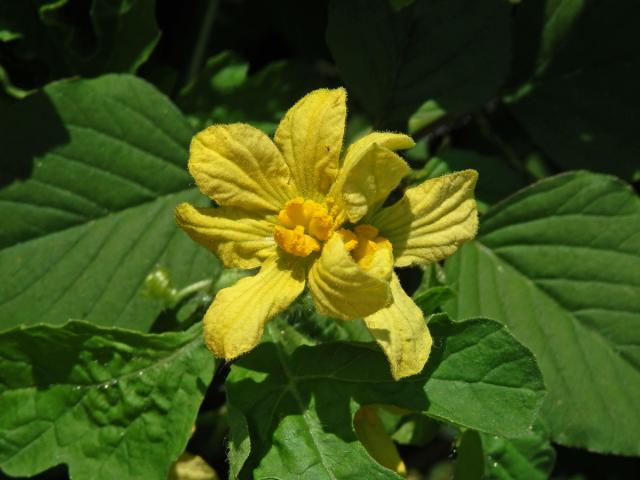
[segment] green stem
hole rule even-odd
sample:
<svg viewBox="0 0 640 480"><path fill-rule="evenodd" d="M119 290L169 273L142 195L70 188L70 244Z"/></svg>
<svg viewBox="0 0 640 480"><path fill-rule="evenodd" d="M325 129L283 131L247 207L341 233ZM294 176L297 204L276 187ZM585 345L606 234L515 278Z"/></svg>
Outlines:
<svg viewBox="0 0 640 480"><path fill-rule="evenodd" d="M177 304L185 298L190 295L194 293L208 289L212 283L212 279L207 279L192 284L175 293L174 298L174 302Z"/></svg>
<svg viewBox="0 0 640 480"><path fill-rule="evenodd" d="M204 12L193 51L189 63L183 76L182 81L178 82L175 94L181 91L183 87L192 83L197 76L203 64L207 46L212 29L215 16L219 4L219 0L209 0Z"/></svg>

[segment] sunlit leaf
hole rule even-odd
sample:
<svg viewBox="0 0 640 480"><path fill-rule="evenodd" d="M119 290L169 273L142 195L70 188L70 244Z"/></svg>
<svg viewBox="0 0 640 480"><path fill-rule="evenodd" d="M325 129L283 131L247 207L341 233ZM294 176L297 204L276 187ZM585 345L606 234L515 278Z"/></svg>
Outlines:
<svg viewBox="0 0 640 480"><path fill-rule="evenodd" d="M101 324L147 330L164 307L164 303L146 293L145 278L159 265L169 270L174 285L179 288L211 276L217 268L217 262L211 254L197 245L178 229L173 218L174 207L182 201L202 202L203 198L194 187L186 170L187 148L192 132L185 120L173 105L146 82L132 77L112 75L92 80L60 81L19 103L6 115L0 116L1 171L0 202L4 224L0 233L0 277L12 280L0 283L0 325L4 327L45 322L59 324L71 319L84 319Z"/></svg>
<svg viewBox="0 0 640 480"><path fill-rule="evenodd" d="M484 315L505 323L514 335L534 352L540 364L549 393L542 410L543 417L550 429L553 440L562 444L605 452L639 454L640 411L636 407L640 392L640 270L640 200L625 184L611 177L580 172L550 178L521 191L489 212L483 219L477 240L468 244L446 263L447 280L457 293L456 299L444 307L454 317L460 319Z"/></svg>
<svg viewBox="0 0 640 480"><path fill-rule="evenodd" d="M204 346L200 324L186 332L153 335L96 327L83 322L71 322L61 327L39 326L15 329L0 334L0 411L5 412L0 417L0 469L13 476L33 475L60 463L67 463L72 478L119 478L136 479L165 478L173 461L182 453L190 436L199 406L213 372L214 361Z"/></svg>

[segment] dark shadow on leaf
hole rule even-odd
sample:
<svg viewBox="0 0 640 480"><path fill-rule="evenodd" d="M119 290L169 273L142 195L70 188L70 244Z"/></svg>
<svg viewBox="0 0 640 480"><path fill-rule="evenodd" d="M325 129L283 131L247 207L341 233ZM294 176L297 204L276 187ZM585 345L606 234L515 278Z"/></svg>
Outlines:
<svg viewBox="0 0 640 480"><path fill-rule="evenodd" d="M522 2L514 7L514 15L512 25L512 51L513 51L509 84L515 86L525 82L531 78L535 71L535 64L542 45L542 33L544 26L545 6L545 2L541 0L530 0L532 1Z"/></svg>
<svg viewBox="0 0 640 480"><path fill-rule="evenodd" d="M27 179L32 173L34 160L55 147L69 142L70 136L56 108L45 93L39 92L21 101L9 104L0 104L0 144L2 148L0 155L0 188L17 181Z"/></svg>

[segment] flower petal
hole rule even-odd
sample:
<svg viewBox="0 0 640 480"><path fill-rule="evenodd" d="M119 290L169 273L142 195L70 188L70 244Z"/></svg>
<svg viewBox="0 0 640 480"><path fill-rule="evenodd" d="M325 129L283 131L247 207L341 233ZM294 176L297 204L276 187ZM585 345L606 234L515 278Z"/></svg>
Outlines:
<svg viewBox="0 0 640 480"><path fill-rule="evenodd" d="M403 177L410 173L410 168L404 160L389 149L381 147L374 143L356 160L350 163L350 166L342 170L332 193L337 210L338 219L342 220L339 213L341 210L350 222L355 223L365 216L368 212L373 211L381 205L387 197L399 184Z"/></svg>
<svg viewBox="0 0 640 480"><path fill-rule="evenodd" d="M402 476L406 476L407 473L405 464L400 456L396 446L380 419L378 412L380 407L377 405L364 405L355 413L353 423L356 434L358 438L368 452L378 463Z"/></svg>
<svg viewBox="0 0 640 480"><path fill-rule="evenodd" d="M364 136L349 146L344 160L343 169L347 169L353 164L357 163L361 157L365 155L369 148L374 144L392 151L408 149L414 147L415 143L411 137L404 134L391 132L373 132Z"/></svg>
<svg viewBox="0 0 640 480"><path fill-rule="evenodd" d="M247 124L231 124L227 125L213 125L200 132L193 138L190 149L189 170L200 190L222 206L233 206L246 210L278 212L284 203L293 196L290 184L290 172L279 150L269 138L259 130Z"/></svg>
<svg viewBox="0 0 640 480"><path fill-rule="evenodd" d="M266 261L257 275L241 279L234 285L219 291L204 317L204 338L207 346L215 356L231 360L254 348L260 341L266 323L293 302L304 289L305 263L286 257L273 256Z"/></svg>
<svg viewBox="0 0 640 480"><path fill-rule="evenodd" d="M346 249L341 235L335 233L324 246L320 256L311 267L309 274L309 285L317 311L322 314L345 320L361 318L374 312L387 305L391 300L389 285L393 266L393 261L390 249L386 248L381 248L373 254L368 268L364 269L357 264Z"/></svg>
<svg viewBox="0 0 640 480"><path fill-rule="evenodd" d="M276 254L276 245L273 239L275 217L264 217L224 207L216 208L198 208L186 203L181 203L176 209L176 220L179 226L194 240L214 252L227 268L254 268L259 266L268 258Z"/></svg>
<svg viewBox="0 0 640 480"><path fill-rule="evenodd" d="M425 322L422 312L404 291L395 273L391 282L391 289L393 300L390 305L364 318L365 324L386 355L391 367L392 376L397 380L421 372L428 358L432 344L432 339Z"/></svg>
<svg viewBox="0 0 640 480"><path fill-rule="evenodd" d="M332 90L322 89L312 91L296 103L286 114L277 129L274 140L280 149L292 173L295 184L300 194L307 199L322 201L336 177L339 167L339 156L341 151L346 119L346 91L342 88Z"/></svg>
<svg viewBox="0 0 640 480"><path fill-rule="evenodd" d="M477 210L473 194L478 175L475 170L465 170L425 181L421 184L406 191L404 197L395 204L376 213L371 221L380 230L380 234L392 242L394 250L395 266L400 267L416 264L424 265L438 261L453 254L462 243L475 237L478 226Z"/></svg>

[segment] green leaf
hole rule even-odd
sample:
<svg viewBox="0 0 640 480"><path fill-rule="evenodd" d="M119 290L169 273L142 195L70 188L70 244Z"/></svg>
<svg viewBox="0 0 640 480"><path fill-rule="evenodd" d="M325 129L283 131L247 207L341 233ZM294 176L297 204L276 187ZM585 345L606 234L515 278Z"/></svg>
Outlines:
<svg viewBox="0 0 640 480"><path fill-rule="evenodd" d="M441 305L455 296L455 292L450 288L446 286L436 286L427 289L415 296L414 301L416 304L422 311L425 315L429 315L435 313Z"/></svg>
<svg viewBox="0 0 640 480"><path fill-rule="evenodd" d="M155 0L94 0L90 2L72 2L61 0L44 2L3 2L0 10L4 15L3 22L12 27L19 36L14 42L13 54L19 59L28 62L35 58L46 64L50 71L50 79L77 74L91 76L109 72L135 72L149 57L160 37L155 18Z"/></svg>
<svg viewBox="0 0 640 480"><path fill-rule="evenodd" d="M0 411L5 412L0 418L0 466L6 474L17 476L33 475L60 463L68 464L71 478L126 478L135 479L166 478L171 463L182 453L190 436L200 403L213 374L214 360L204 346L200 324L186 332L157 335L146 335L123 330L101 328L82 322L71 322L61 327L39 326L15 329L0 334Z"/></svg>
<svg viewBox="0 0 640 480"><path fill-rule="evenodd" d="M21 10L24 6L17 2L0 2L0 42L8 42L16 40L22 37L22 34L17 23Z"/></svg>
<svg viewBox="0 0 640 480"><path fill-rule="evenodd" d="M317 312L310 293L306 292L284 312L276 319L276 323L286 332L284 345L290 352L302 344L311 345L334 341L351 341L372 342L373 338L363 321L359 319L344 321L323 315Z"/></svg>
<svg viewBox="0 0 640 480"><path fill-rule="evenodd" d="M193 242L175 226L173 208L181 201L204 201L186 171L187 147L192 132L185 120L173 105L146 82L129 76L108 75L94 80L76 80L53 83L42 92L15 104L13 109L0 117L1 170L0 204L3 214L3 227L0 233L0 278L12 278L0 284L0 324L3 328L41 322L60 324L70 319L85 319L99 324L147 330L165 305L145 293L145 277L159 265L169 270L174 285L180 288L213 275L218 264L214 256Z"/></svg>
<svg viewBox="0 0 640 480"><path fill-rule="evenodd" d="M479 480L483 477L484 463L484 457L482 449L482 445L479 434L472 430L467 430L460 436L457 448L457 457L454 463L454 478L457 480Z"/></svg>
<svg viewBox="0 0 640 480"><path fill-rule="evenodd" d="M189 85L182 90L177 100L178 106L189 115L192 124L199 129L213 123L247 122L270 134L274 132L280 119L292 105L309 91L324 85L321 75L308 64L296 61L280 61L269 64L252 76L247 76L249 65L230 52L223 52L209 59L195 82Z"/></svg>
<svg viewBox="0 0 640 480"><path fill-rule="evenodd" d="M353 416L360 406L370 404L385 404L426 413L435 418L482 431L511 436L528 431L545 391L533 356L496 322L479 319L454 324L443 315L432 318L429 327L434 338L434 347L424 372L399 382L392 380L385 356L373 344L339 342L314 346L302 346L289 355L280 344L278 328L269 327L277 343L264 343L235 363L226 382L228 403L237 413L230 420L232 437L232 459L245 457L233 451L236 445L245 445L250 438L251 452L244 465L235 463L230 467L243 478L247 476L266 477L347 478L351 475L360 478L399 478L372 460L356 438L352 423Z"/></svg>
<svg viewBox="0 0 640 480"><path fill-rule="evenodd" d="M93 0L90 12L92 23L97 39L97 47L88 60L81 58L74 60L78 65L78 70L86 75L109 72L135 72L148 59L160 38L160 32L155 20L156 0L120 0L115 2L111 0Z"/></svg>
<svg viewBox="0 0 640 480"><path fill-rule="evenodd" d="M21 99L27 96L30 92L17 87L13 84L9 76L4 68L0 64L0 86L4 91L8 95L17 99Z"/></svg>
<svg viewBox="0 0 640 480"><path fill-rule="evenodd" d="M456 300L445 305L445 310L458 319L481 315L496 319L507 325L516 337L537 355L549 393L541 412L553 439L560 444L604 452L634 455L640 454L640 412L636 406L640 394L640 263L640 201L628 186L612 177L582 172L551 177L521 191L489 212L483 220L477 240L466 245L446 262L447 281L457 292Z"/></svg>
<svg viewBox="0 0 640 480"><path fill-rule="evenodd" d="M532 72L526 82L507 100L513 113L543 150L564 169L586 168L597 171L610 172L629 179L640 167L640 141L636 133L636 126L640 121L640 93L637 87L637 80L640 75L640 44L637 40L637 28L635 20L640 14L640 4L634 0L621 0L612 5L607 3L566 0L524 1L517 16L516 31L522 31L516 42L515 59L535 59L535 65L520 66L520 71L528 69Z"/></svg>
<svg viewBox="0 0 640 480"><path fill-rule="evenodd" d="M18 2L4 1L0 3L0 42L9 42L17 40L24 37L24 28L25 16L31 7L27 2Z"/></svg>
<svg viewBox="0 0 640 480"><path fill-rule="evenodd" d="M549 478L555 462L555 451L549 442L548 435L537 422L535 426L525 435L509 439L470 430L463 432L460 438L458 446L458 456L455 463L456 472L455 476L456 480L470 480L474 479L493 480L510 480L514 479L531 480L544 480Z"/></svg>
<svg viewBox="0 0 640 480"><path fill-rule="evenodd" d="M509 21L510 6L504 0L451 0L447 1L427 0L413 3L395 12L387 0L335 0L330 3L327 41L342 76L350 92L373 117L377 127L405 129L410 116L424 104L419 117L411 119L411 131L418 130L441 116L445 112L454 115L476 109L497 93L508 69L510 44Z"/></svg>
<svg viewBox="0 0 640 480"><path fill-rule="evenodd" d="M529 435L518 438L507 439L485 434L479 434L484 455L484 474L482 478L486 480L509 480L513 479L544 480L549 478L555 461L555 452L546 436L534 430Z"/></svg>
<svg viewBox="0 0 640 480"><path fill-rule="evenodd" d="M228 418L230 432L229 439L228 459L230 471L230 478L235 479L239 477L242 467L251 454L251 442L249 436L247 421L241 412L237 411L235 407L231 404L227 404Z"/></svg>
<svg viewBox="0 0 640 480"><path fill-rule="evenodd" d="M447 111L434 100L428 100L421 105L408 119L408 131L412 133L417 133L423 128L428 126L445 117Z"/></svg>

